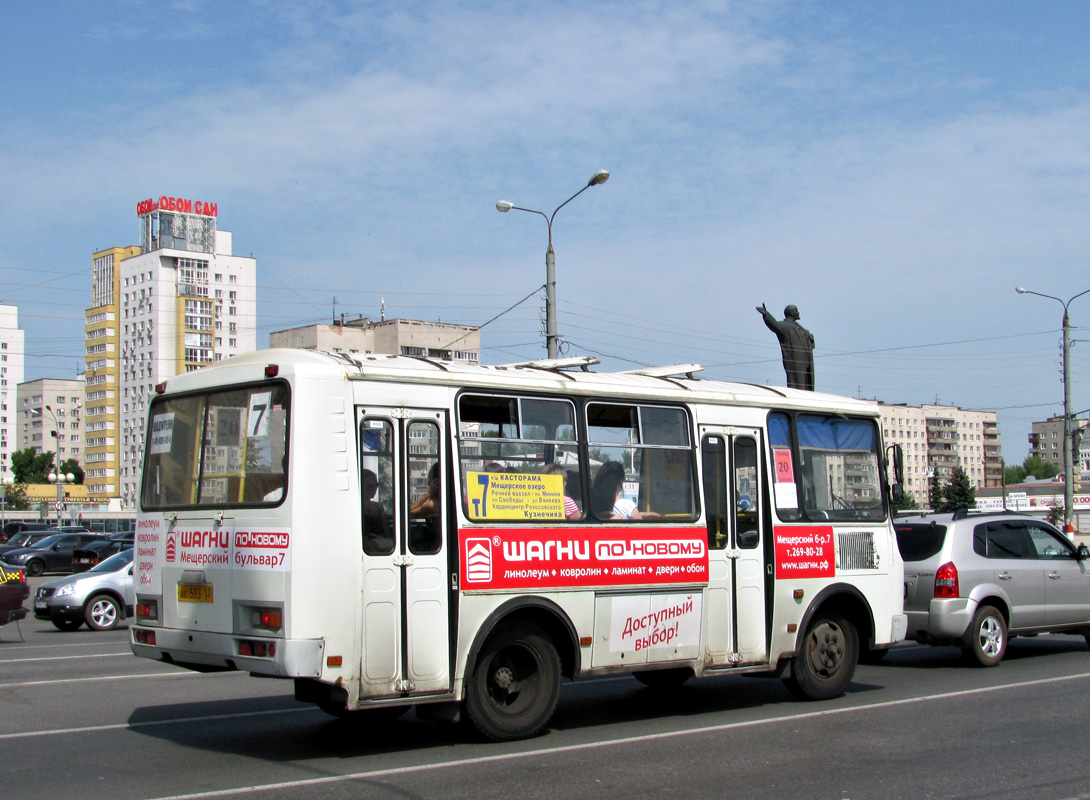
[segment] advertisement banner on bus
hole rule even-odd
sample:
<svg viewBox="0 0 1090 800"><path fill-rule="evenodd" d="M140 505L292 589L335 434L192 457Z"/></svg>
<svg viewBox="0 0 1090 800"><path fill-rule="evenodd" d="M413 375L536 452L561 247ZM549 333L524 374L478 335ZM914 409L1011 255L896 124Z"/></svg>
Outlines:
<svg viewBox="0 0 1090 800"><path fill-rule="evenodd" d="M777 578L798 578L831 577L835 576L835 556L833 540L833 527L807 525L805 526L775 526L774 533Z"/></svg>
<svg viewBox="0 0 1090 800"><path fill-rule="evenodd" d="M708 581L708 553L703 528L611 527L592 528L460 530L460 585L463 590L528 589L642 584L661 585L703 583Z"/></svg>

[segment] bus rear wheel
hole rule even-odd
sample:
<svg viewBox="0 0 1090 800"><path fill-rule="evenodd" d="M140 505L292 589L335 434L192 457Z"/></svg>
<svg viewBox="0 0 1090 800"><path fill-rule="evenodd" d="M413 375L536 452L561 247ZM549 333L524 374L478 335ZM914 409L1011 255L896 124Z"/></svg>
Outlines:
<svg viewBox="0 0 1090 800"><path fill-rule="evenodd" d="M809 625L792 662L791 676L784 679L788 690L797 698L809 700L823 700L841 696L850 684L858 661L858 637L853 625L846 620L832 616L818 616Z"/></svg>
<svg viewBox="0 0 1090 800"><path fill-rule="evenodd" d="M480 733L494 741L508 741L531 737L540 732L551 718L559 699L561 676L560 661L556 649L546 634L534 624L521 623L502 627L486 641L467 684L465 706L469 718Z"/></svg>

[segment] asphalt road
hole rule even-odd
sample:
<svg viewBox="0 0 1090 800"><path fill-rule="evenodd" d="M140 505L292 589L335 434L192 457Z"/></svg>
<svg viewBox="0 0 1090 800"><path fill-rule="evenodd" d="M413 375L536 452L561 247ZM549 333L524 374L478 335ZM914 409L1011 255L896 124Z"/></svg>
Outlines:
<svg viewBox="0 0 1090 800"><path fill-rule="evenodd" d="M966 666L955 649L906 646L894 650L882 665L861 665L848 695L830 702L794 702L776 679L736 677L695 680L675 692L655 693L628 676L567 684L550 729L535 740L502 745L479 742L462 727L419 720L412 714L380 725L336 720L293 700L291 683L231 674L200 675L136 658L127 651L128 631L63 633L32 619L0 628L0 793L4 800L67 798L114 800L246 796L265 798L577 798L976 798L1090 798L1090 729L1090 649L1081 637L1049 636L1013 641L1003 665L987 670Z"/></svg>

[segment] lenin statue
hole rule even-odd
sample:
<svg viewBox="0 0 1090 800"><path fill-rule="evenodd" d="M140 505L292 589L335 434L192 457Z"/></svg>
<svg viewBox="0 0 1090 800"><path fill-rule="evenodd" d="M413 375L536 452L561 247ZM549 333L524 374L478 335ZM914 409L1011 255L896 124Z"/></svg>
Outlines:
<svg viewBox="0 0 1090 800"><path fill-rule="evenodd" d="M762 314L766 326L775 333L780 341L783 365L786 373L788 387L813 391L815 386L813 352L815 342L812 334L797 322L800 316L796 306L788 305L784 311L785 319L778 322L763 304L755 309Z"/></svg>

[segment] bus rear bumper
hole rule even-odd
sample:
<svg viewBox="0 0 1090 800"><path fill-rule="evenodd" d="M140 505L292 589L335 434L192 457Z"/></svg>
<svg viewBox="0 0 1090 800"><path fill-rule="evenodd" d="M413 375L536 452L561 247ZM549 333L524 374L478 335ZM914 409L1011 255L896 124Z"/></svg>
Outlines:
<svg viewBox="0 0 1090 800"><path fill-rule="evenodd" d="M133 653L137 656L174 664L199 671L240 670L267 676L290 678L316 678L321 676L325 642L320 639L276 639L228 634L133 626L130 635L130 645ZM138 641L138 637L145 638L150 634L154 634L154 644ZM265 655L242 654L262 651L258 645L263 645Z"/></svg>

